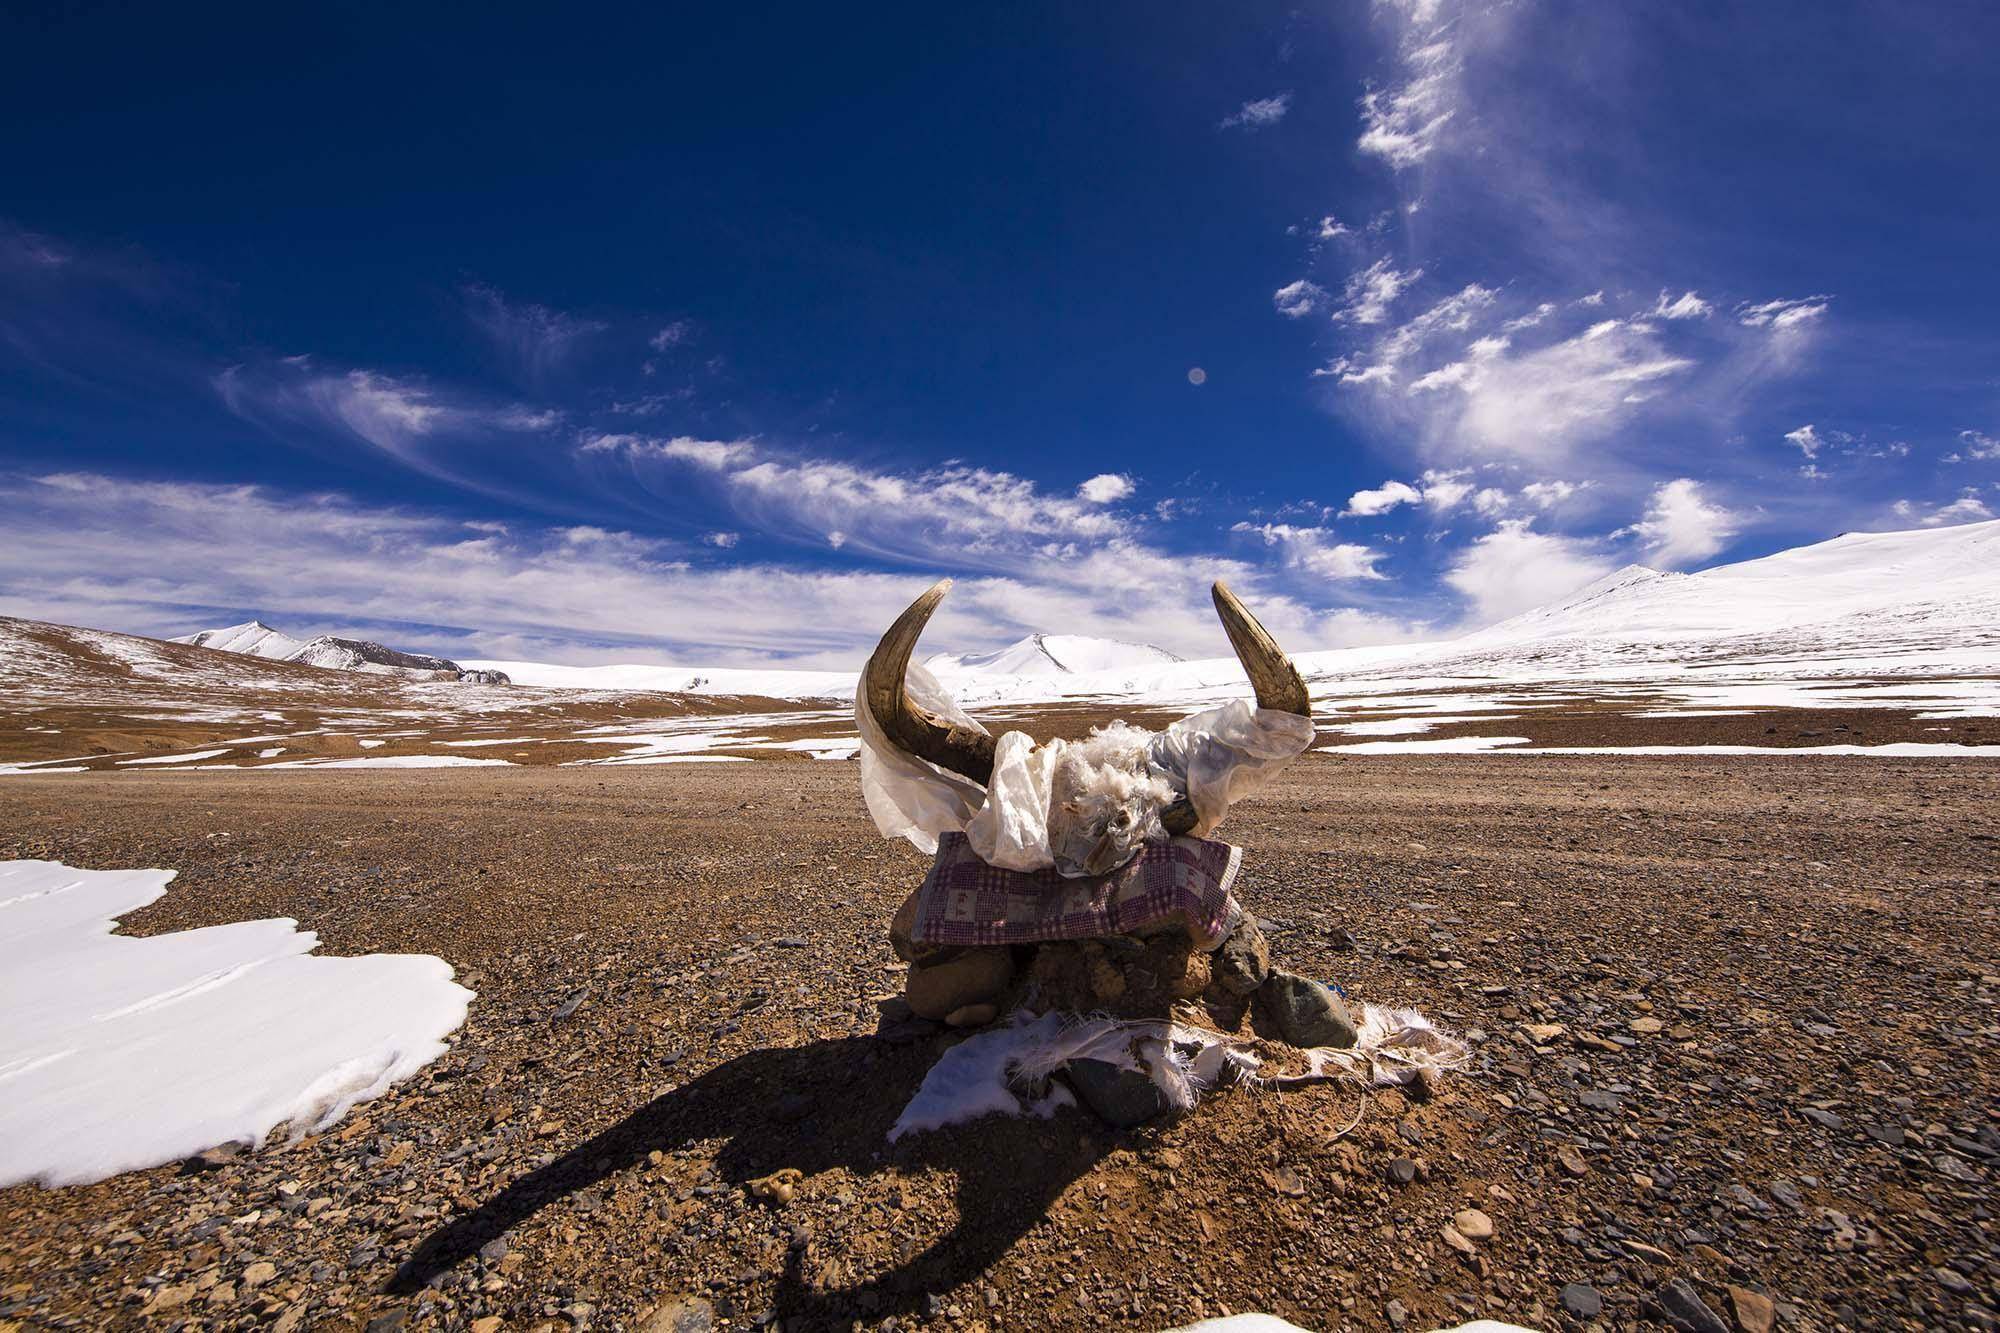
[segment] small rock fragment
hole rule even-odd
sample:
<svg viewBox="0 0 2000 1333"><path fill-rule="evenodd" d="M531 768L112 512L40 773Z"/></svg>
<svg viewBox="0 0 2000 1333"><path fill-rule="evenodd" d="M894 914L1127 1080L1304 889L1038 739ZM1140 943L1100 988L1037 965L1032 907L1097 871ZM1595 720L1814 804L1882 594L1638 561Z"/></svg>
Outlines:
<svg viewBox="0 0 2000 1333"><path fill-rule="evenodd" d="M1461 1235L1470 1240L1477 1241L1488 1239L1494 1234L1495 1226L1489 1215L1476 1208L1467 1208L1455 1213L1453 1220L1453 1225Z"/></svg>
<svg viewBox="0 0 2000 1333"><path fill-rule="evenodd" d="M1559 1295L1560 1302L1565 1310L1577 1319L1590 1320L1598 1317L1602 1310L1602 1298L1593 1286L1587 1283L1573 1282L1563 1287Z"/></svg>
<svg viewBox="0 0 2000 1333"><path fill-rule="evenodd" d="M1668 1323L1683 1333L1730 1333L1728 1325L1705 1303L1692 1285L1685 1279L1675 1279L1658 1289L1654 1294Z"/></svg>
<svg viewBox="0 0 2000 1333"><path fill-rule="evenodd" d="M1775 1304L1770 1298L1742 1287L1731 1285L1727 1289L1733 1315L1740 1333L1770 1333L1775 1321Z"/></svg>
<svg viewBox="0 0 2000 1333"><path fill-rule="evenodd" d="M638 1325L638 1333L709 1333L714 1325L714 1309L707 1300L690 1297L660 1305Z"/></svg>
<svg viewBox="0 0 2000 1333"><path fill-rule="evenodd" d="M1561 1167L1571 1176L1580 1177L1586 1175L1589 1170L1588 1164L1582 1152L1573 1145L1566 1144L1559 1147L1556 1155Z"/></svg>

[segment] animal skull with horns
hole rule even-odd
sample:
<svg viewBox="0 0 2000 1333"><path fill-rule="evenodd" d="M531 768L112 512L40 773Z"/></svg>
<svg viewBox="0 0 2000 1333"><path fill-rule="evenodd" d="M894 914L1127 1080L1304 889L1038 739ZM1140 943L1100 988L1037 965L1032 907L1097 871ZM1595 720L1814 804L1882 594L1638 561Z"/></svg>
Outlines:
<svg viewBox="0 0 2000 1333"><path fill-rule="evenodd" d="M861 700L884 739L902 752L985 787L992 783L997 739L979 728L943 718L913 700L905 684L910 661L921 632L953 584L947 577L918 597L887 630L864 667L859 684ZM1222 581L1212 587L1214 605L1236 655L1249 678L1258 708L1310 718L1309 692L1294 665L1265 628ZM1158 812L1160 825L1170 836L1190 833L1199 823L1196 809L1185 789L1175 792ZM1098 840L1099 851L1086 862L1093 874L1114 868L1121 861L1108 857L1103 848L1124 845L1115 836ZM1129 807L1105 817L1130 822Z"/></svg>

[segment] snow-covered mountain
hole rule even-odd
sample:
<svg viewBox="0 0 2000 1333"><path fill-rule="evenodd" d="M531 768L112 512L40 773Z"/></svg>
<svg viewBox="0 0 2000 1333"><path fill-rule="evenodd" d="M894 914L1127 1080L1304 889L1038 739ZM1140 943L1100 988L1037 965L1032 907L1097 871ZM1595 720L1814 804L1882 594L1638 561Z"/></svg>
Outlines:
<svg viewBox="0 0 2000 1333"><path fill-rule="evenodd" d="M255 619L243 624L176 637L169 641L283 661L288 660L306 644Z"/></svg>
<svg viewBox="0 0 2000 1333"><path fill-rule="evenodd" d="M243 624L176 637L169 641L321 668L379 674L412 675L427 678L451 678L485 684L508 684L510 679L502 672L466 668L451 660L433 656L403 652L372 641L325 635L302 642L255 619Z"/></svg>
<svg viewBox="0 0 2000 1333"><path fill-rule="evenodd" d="M2000 520L1889 533L1857 533L1694 574L1664 573L1633 564L1549 604L1454 640L1294 654L1309 682L1423 676L1494 679L1607 677L1657 669L1699 670L1727 664L1797 673L2000 673ZM525 685L620 692L647 691L801 699L852 697L855 672L630 665L587 667L500 661L445 662L349 640L324 638L302 643L256 622L182 640L264 656L362 670L412 672L479 670ZM1197 697L1241 688L1241 669L1231 656L1185 662L1154 646L1079 636L1035 634L993 652L933 655L925 663L965 702L1143 695Z"/></svg>
<svg viewBox="0 0 2000 1333"><path fill-rule="evenodd" d="M1692 574L1674 574L1631 565L1547 606L1530 611L1447 644L1455 656L1565 652L1605 658L1644 648L1691 660L1757 655L1946 653L2000 643L2000 520L1954 527L1883 533L1858 533Z"/></svg>
<svg viewBox="0 0 2000 1333"><path fill-rule="evenodd" d="M858 670L832 671L773 668L710 668L627 664L581 667L506 660L468 660L466 666L494 670L520 685L595 690L645 690L794 699L852 697ZM957 692L990 693L980 686L997 684L1003 690L1126 667L1145 669L1176 663L1182 659L1158 647L1080 636L1035 634L997 651L981 654L936 654L923 663Z"/></svg>
<svg viewBox="0 0 2000 1333"><path fill-rule="evenodd" d="M924 660L924 666L942 678L970 675L1046 677L1176 663L1185 660L1157 646L1081 636L1033 633L1000 650L981 654L936 654Z"/></svg>
<svg viewBox="0 0 2000 1333"><path fill-rule="evenodd" d="M1689 575L1630 565L1543 607L1447 641L1298 653L1293 658L1309 682L1418 676L1488 679L1573 678L1734 664L1797 673L2000 673L2000 520L1954 527L1851 535ZM992 653L934 655L925 662L965 703L1131 695L1193 698L1240 689L1244 677L1233 657L1183 661L1156 647L1069 635L1033 635ZM514 662L472 662L505 672L522 684L597 690L655 690L793 698L851 698L855 672L638 666L570 667Z"/></svg>

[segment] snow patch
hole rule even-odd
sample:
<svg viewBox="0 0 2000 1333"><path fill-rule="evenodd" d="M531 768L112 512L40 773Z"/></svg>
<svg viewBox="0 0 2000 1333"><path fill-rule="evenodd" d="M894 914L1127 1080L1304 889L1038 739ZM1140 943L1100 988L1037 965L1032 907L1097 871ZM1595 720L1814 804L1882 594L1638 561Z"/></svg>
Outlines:
<svg viewBox="0 0 2000 1333"><path fill-rule="evenodd" d="M294 1134L318 1132L446 1052L445 1037L462 1024L474 993L455 983L451 966L428 955L311 956L319 939L285 918L243 922L140 938L112 934L117 918L159 898L176 871L152 869L91 871L45 861L0 862L0 1188L31 1180L53 1188L170 1162L226 1142L260 1143L278 1125L289 1124Z"/></svg>
<svg viewBox="0 0 2000 1333"><path fill-rule="evenodd" d="M513 766L510 760L492 758L480 758L457 755L401 755L334 759L296 760L258 766L252 771L268 771L276 769L386 768L399 769L493 766Z"/></svg>
<svg viewBox="0 0 2000 1333"><path fill-rule="evenodd" d="M229 748L220 748L189 753L124 760L120 761L120 766L151 765L190 763L218 757L229 753Z"/></svg>

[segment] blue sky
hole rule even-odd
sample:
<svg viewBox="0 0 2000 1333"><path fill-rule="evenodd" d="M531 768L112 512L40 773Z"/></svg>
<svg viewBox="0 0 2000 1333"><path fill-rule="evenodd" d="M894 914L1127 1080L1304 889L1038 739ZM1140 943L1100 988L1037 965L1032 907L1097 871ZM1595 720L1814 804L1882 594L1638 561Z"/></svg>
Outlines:
<svg viewBox="0 0 2000 1333"><path fill-rule="evenodd" d="M1222 653L1204 589L1227 576L1294 649L1437 636L1504 617L1633 561L1691 570L1853 530L1969 521L2000 511L2000 266L1997 262L2000 11L1969 4L1611 5L1388 0L1298 7L1125 5L572 16L542 9L429 16L392 10L93 13L76 6L0 17L0 524L0 611L152 634L260 616L293 631L345 630L466 657L852 665L905 601L940 573L961 581L931 637L938 648L986 648L1036 629L1148 640L1184 653Z"/></svg>

